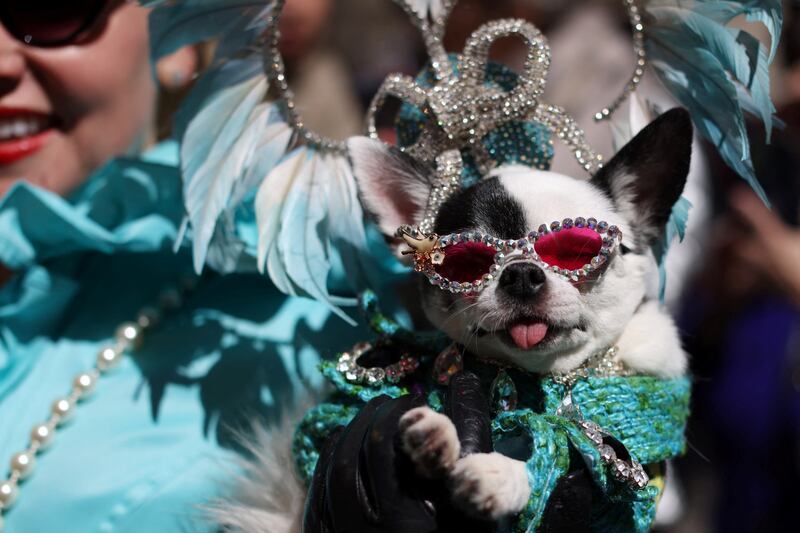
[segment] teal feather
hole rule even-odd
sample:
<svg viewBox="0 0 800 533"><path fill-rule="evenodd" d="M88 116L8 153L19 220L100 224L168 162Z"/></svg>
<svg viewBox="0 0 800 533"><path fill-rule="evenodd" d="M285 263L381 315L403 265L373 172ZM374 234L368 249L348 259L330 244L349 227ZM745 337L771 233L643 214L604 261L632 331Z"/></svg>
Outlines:
<svg viewBox="0 0 800 533"><path fill-rule="evenodd" d="M644 5L651 19L647 28L647 51L656 74L677 100L691 112L698 132L717 147L725 162L742 176L766 202L766 197L757 179L750 158L750 147L744 120L744 112L755 114L764 124L768 139L773 126L775 109L770 98L768 66L775 50L768 54L763 46L749 32L725 26L731 19L739 15L763 22L770 32L774 47L780 35L781 16L775 2L757 2L669 0L652 0Z"/></svg>
<svg viewBox="0 0 800 533"><path fill-rule="evenodd" d="M671 243L677 238L680 243L685 237L689 216L689 212L692 206L691 202L686 197L681 197L673 206L665 231L662 242L655 252L659 267L659 284L660 298L662 302L664 301L666 286L666 256Z"/></svg>
<svg viewBox="0 0 800 533"><path fill-rule="evenodd" d="M183 0L179 2L170 2L162 0L143 0L139 2L146 7L155 7L149 16L151 55L154 61L177 50L181 47L216 38L225 42L225 50L218 51L218 55L229 56L232 40L239 47L253 40L268 21L264 13L274 5L274 0Z"/></svg>

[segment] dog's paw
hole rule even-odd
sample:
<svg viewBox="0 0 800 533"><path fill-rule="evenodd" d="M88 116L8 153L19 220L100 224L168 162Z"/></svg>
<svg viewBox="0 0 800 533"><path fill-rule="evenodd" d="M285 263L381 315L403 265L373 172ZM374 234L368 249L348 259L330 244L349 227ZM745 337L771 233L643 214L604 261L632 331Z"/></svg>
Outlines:
<svg viewBox="0 0 800 533"><path fill-rule="evenodd" d="M454 502L466 512L472 515L496 520L522 510L526 504L530 495L525 463L510 458L498 453L480 453L466 456L458 460L451 474L451 485Z"/></svg>
<svg viewBox="0 0 800 533"><path fill-rule="evenodd" d="M455 427L448 417L438 413L427 407L419 407L409 411L402 416L399 423L403 448L416 466L419 473L428 478L433 478L447 474L455 465L460 453L460 445Z"/></svg>

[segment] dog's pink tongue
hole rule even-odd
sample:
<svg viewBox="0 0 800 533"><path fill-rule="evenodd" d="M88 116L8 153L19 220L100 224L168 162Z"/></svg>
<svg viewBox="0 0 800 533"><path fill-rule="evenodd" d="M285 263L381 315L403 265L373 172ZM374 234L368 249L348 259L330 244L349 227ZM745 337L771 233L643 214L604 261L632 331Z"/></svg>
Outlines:
<svg viewBox="0 0 800 533"><path fill-rule="evenodd" d="M509 328L509 332L516 345L522 349L529 349L541 342L547 333L548 329L547 324L534 322L535 323L523 323L517 324Z"/></svg>

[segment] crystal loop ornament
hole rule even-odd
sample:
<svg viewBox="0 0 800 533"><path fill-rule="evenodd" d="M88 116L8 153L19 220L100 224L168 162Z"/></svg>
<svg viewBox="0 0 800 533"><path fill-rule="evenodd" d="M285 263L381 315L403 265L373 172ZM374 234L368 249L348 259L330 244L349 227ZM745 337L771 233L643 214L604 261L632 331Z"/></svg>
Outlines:
<svg viewBox="0 0 800 533"><path fill-rule="evenodd" d="M586 171L592 173L602 167L602 157L588 145L583 132L561 108L540 103L550 64L550 50L545 38L535 26L521 19L499 19L485 24L469 36L457 69L439 46L429 47L436 79L433 87L423 87L410 77L398 74L390 75L377 92L367 113L368 133L374 138L378 138L376 116L389 96L416 106L428 119L416 141L402 149L421 161L433 162L438 155L449 150L466 150L472 155L483 175L495 165L482 140L489 132L507 123L531 120L544 124L571 149L576 158ZM486 76L489 51L493 43L502 38L518 36L526 46L525 64L515 87L509 91L487 83Z"/></svg>
<svg viewBox="0 0 800 533"><path fill-rule="evenodd" d="M396 384L418 369L420 363L418 358L404 351L397 362L384 366L362 366L362 357L374 349L372 344L364 342L356 345L348 351L340 354L337 359L336 370L350 383L378 388L387 383Z"/></svg>

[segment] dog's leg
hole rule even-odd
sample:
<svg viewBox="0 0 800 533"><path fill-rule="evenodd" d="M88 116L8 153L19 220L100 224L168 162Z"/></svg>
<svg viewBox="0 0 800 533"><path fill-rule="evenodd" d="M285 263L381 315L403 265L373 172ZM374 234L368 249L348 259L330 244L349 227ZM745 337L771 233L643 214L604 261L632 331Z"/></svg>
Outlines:
<svg viewBox="0 0 800 533"><path fill-rule="evenodd" d="M460 445L456 429L451 420L446 416L438 413L427 407L420 407L408 411L400 420L401 441L404 450L409 456L421 475L429 478L433 478L445 476L453 469L460 454Z"/></svg>
<svg viewBox="0 0 800 533"><path fill-rule="evenodd" d="M529 499L530 491L525 463L494 452L469 455L458 460L451 474L451 482L454 502L471 515L491 518L495 520L521 511Z"/></svg>
<svg viewBox="0 0 800 533"><path fill-rule="evenodd" d="M416 466L420 473L430 478L448 476L454 501L464 511L476 517L496 519L519 512L527 502L530 494L525 463L497 453L475 453L459 459L460 447L455 427L449 418L425 406L411 410L400 419L401 441L404 449Z"/></svg>

